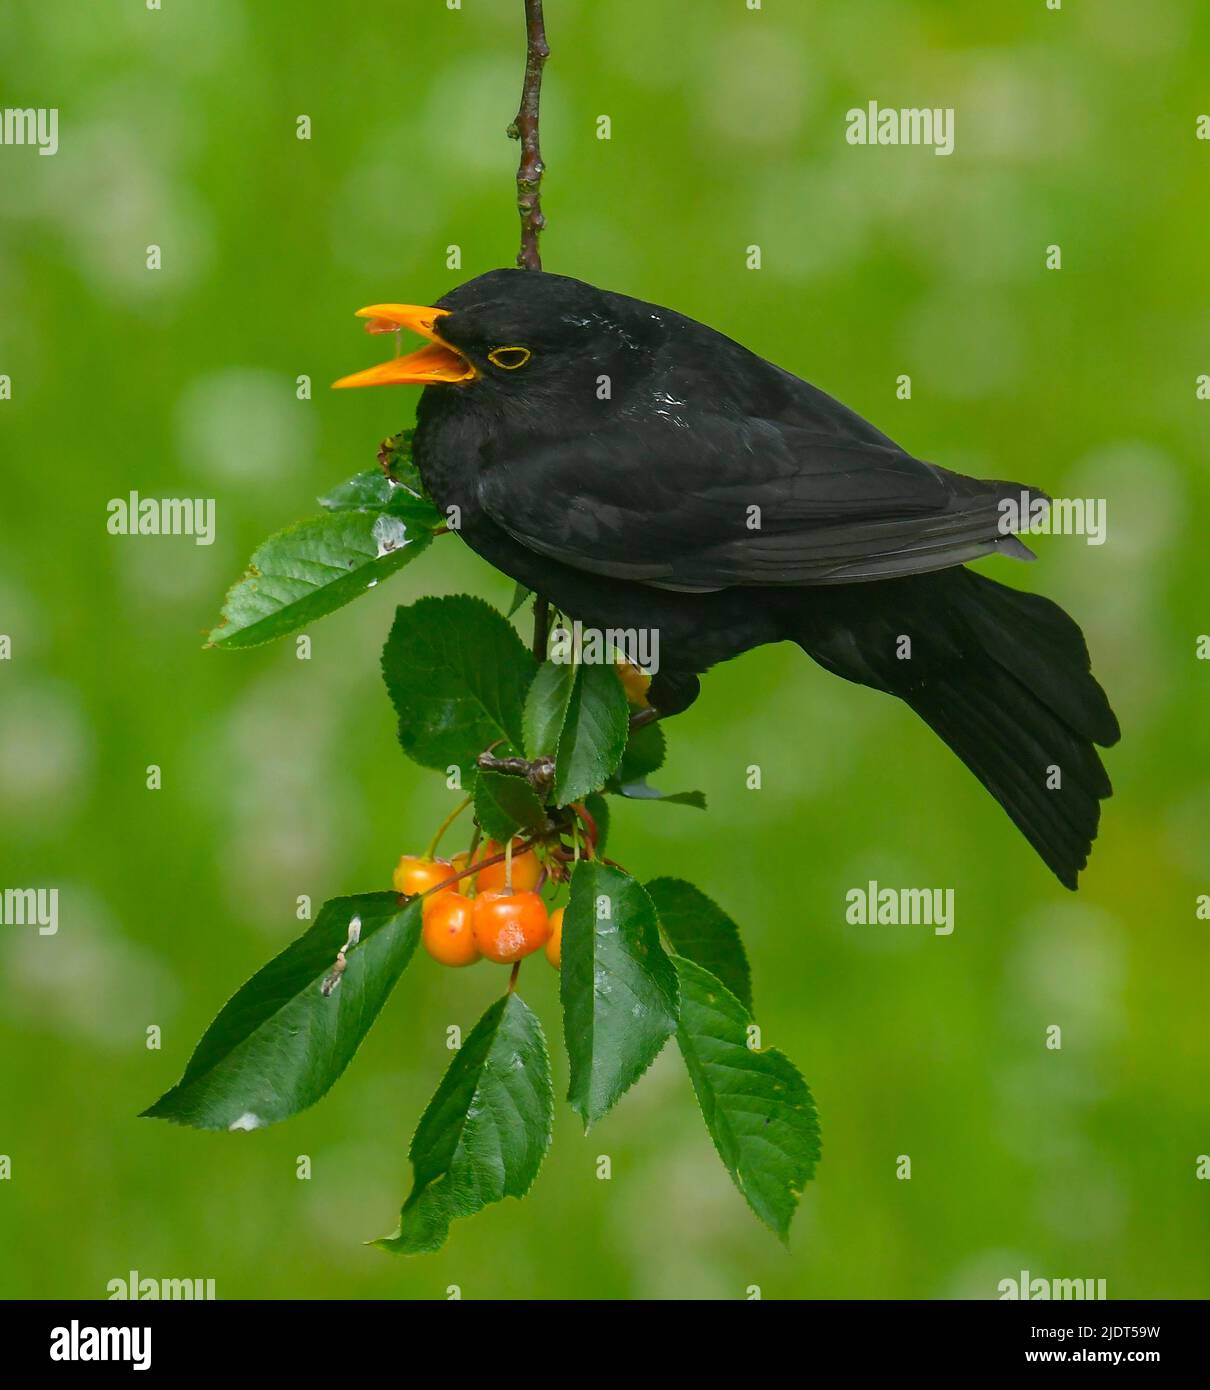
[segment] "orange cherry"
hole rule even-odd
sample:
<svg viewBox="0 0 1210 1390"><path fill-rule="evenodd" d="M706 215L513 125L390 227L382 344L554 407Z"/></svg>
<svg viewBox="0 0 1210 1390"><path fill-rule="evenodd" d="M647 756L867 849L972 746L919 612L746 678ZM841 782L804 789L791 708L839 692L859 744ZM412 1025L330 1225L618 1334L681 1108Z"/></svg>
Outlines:
<svg viewBox="0 0 1210 1390"><path fill-rule="evenodd" d="M473 927L474 904L471 900L451 890L447 890L425 900L422 912L422 943L428 954L440 963L452 967L465 967L478 961L481 957L475 938Z"/></svg>
<svg viewBox="0 0 1210 1390"><path fill-rule="evenodd" d="M524 842L518 838L513 840L513 852L511 886L515 893L527 892L536 888L541 870L537 856L531 848L519 853L520 847ZM478 892L499 892L505 889L506 862L502 861L480 870L476 878ZM490 839L477 857L482 860L503 853L504 847Z"/></svg>
<svg viewBox="0 0 1210 1390"><path fill-rule="evenodd" d="M549 922L550 926L550 934L544 948L546 957L554 968L559 969L561 965L561 937L563 925L564 908L560 907L550 914Z"/></svg>
<svg viewBox="0 0 1210 1390"><path fill-rule="evenodd" d="M549 922L545 905L540 897L530 890L508 894L488 891L479 893L474 900L473 929L475 942L480 952L489 959L499 963L513 963L536 951L545 944L549 933Z"/></svg>
<svg viewBox="0 0 1210 1390"><path fill-rule="evenodd" d="M393 873L393 885L396 892L409 896L423 893L450 878L455 871L449 860L428 858L404 854L400 859Z"/></svg>

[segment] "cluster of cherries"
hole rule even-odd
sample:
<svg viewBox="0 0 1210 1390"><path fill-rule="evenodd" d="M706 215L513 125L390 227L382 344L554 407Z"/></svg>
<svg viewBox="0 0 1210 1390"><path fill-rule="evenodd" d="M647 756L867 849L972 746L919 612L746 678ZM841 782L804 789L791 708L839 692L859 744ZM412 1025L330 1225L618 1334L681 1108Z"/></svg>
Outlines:
<svg viewBox="0 0 1210 1390"><path fill-rule="evenodd" d="M515 838L507 848L490 839L480 845L477 830L470 849L448 859L436 857L437 846L448 827L470 803L470 797L442 823L424 856L404 854L393 871L394 890L406 896L423 895L422 942L427 952L442 965L468 967L483 958L513 966L542 947L551 966L560 968L563 907L550 910L541 895L568 882L572 865L583 849L591 859L596 856L597 825L585 806L579 803L552 813L545 831L531 840ZM616 667L634 719L652 716L646 696L651 677L625 661ZM528 774L552 775L553 763L547 769L528 764Z"/></svg>
<svg viewBox="0 0 1210 1390"><path fill-rule="evenodd" d="M453 967L468 967L483 958L502 964L514 964L543 947L550 965L559 968L563 908L549 912L540 891L548 879L532 846L517 838L507 850L492 840L486 841L473 855L466 851L448 859L404 854L392 875L395 891L407 895L424 894L421 941L428 954L441 964ZM466 873L474 864L493 859L476 873Z"/></svg>

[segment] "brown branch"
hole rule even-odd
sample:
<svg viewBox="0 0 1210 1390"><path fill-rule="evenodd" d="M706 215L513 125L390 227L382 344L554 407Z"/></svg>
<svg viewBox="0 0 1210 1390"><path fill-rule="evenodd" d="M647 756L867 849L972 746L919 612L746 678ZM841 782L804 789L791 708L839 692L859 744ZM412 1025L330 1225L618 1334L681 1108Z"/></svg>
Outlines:
<svg viewBox="0 0 1210 1390"><path fill-rule="evenodd" d="M539 143L539 105L543 67L549 53L544 27L543 0L524 0L527 32L527 56L521 101L516 119L508 130L509 136L521 142L521 157L517 173L517 203L521 225L521 240L516 264L523 269L540 270L539 235L545 224L540 201L540 186L544 170Z"/></svg>
<svg viewBox="0 0 1210 1390"><path fill-rule="evenodd" d="M521 236L517 265L525 270L542 270L538 237L546 224L541 208L540 191L544 168L540 147L539 114L541 86L544 64L550 53L544 26L543 0L524 0L527 36L527 53L522 93L517 116L508 129L508 136L521 142L521 155L516 180ZM532 651L538 663L546 660L549 625L549 603L538 593L535 597Z"/></svg>

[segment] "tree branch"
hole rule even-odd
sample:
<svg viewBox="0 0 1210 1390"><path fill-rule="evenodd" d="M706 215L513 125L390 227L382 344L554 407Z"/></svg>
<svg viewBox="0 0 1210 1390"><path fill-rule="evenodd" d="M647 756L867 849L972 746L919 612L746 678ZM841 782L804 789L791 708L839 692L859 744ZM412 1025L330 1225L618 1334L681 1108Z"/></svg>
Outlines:
<svg viewBox="0 0 1210 1390"><path fill-rule="evenodd" d="M517 202L522 235L516 264L523 269L542 270L538 236L546 224L541 208L540 193L544 165L541 157L539 121L540 95L544 64L550 53L544 26L543 0L524 0L527 35L527 54L521 99L516 119L508 129L509 136L521 142L521 156L517 173ZM543 595L535 594L532 653L539 663L546 659L549 624L549 604Z"/></svg>
<svg viewBox="0 0 1210 1390"><path fill-rule="evenodd" d="M524 0L527 32L527 56L521 101L516 119L508 130L509 136L521 142L521 156L517 174L517 203L521 225L521 241L516 265L525 269L542 270L538 237L545 224L540 201L540 188L544 167L541 156L539 136L539 105L543 67L549 53L544 27L543 0Z"/></svg>

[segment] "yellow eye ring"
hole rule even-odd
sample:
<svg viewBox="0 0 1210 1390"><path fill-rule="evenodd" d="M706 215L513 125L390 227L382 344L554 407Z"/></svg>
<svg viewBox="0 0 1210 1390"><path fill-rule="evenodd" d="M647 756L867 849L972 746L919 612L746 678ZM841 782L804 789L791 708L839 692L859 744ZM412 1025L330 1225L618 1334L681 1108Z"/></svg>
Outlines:
<svg viewBox="0 0 1210 1390"><path fill-rule="evenodd" d="M532 355L531 350L524 346L499 346L488 353L488 360L498 367L504 370L515 370L527 364Z"/></svg>

